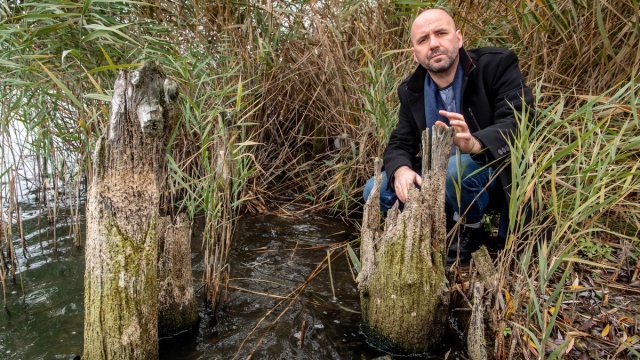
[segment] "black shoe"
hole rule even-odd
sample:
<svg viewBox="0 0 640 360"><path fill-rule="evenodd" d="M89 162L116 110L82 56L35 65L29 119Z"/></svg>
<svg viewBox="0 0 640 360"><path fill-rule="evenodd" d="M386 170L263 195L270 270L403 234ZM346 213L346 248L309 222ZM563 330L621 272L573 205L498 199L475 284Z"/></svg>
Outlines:
<svg viewBox="0 0 640 360"><path fill-rule="evenodd" d="M446 264L450 265L456 262L457 259L460 264L466 264L470 261L472 253L479 249L480 245L486 243L488 236L483 228L469 228L465 226L461 226L462 231L459 236L455 236L451 245L448 250L447 255Z"/></svg>

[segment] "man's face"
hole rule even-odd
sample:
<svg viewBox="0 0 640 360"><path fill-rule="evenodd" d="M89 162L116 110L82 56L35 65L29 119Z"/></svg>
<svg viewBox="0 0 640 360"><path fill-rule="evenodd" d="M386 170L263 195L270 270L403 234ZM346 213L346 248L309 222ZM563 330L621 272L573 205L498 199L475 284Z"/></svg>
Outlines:
<svg viewBox="0 0 640 360"><path fill-rule="evenodd" d="M445 73L455 70L454 65L457 65L459 50L462 46L462 36L460 31L456 30L454 21L446 12L439 10L429 10L419 15L413 23L411 30L411 39L413 46L412 52L415 60L424 67L431 73Z"/></svg>

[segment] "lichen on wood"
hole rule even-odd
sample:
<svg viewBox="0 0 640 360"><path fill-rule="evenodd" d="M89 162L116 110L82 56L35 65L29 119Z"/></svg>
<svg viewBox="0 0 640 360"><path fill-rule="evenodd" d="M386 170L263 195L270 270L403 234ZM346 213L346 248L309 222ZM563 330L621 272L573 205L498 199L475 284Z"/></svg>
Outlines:
<svg viewBox="0 0 640 360"><path fill-rule="evenodd" d="M431 135L427 130L423 136L423 158L422 187L410 189L407 200L401 212L397 203L387 214L383 230L380 230L379 189L380 185L379 162L376 162L375 185L364 209L361 250L361 261L362 267L357 279L363 317L363 329L370 339L376 339L377 345L388 351L407 353L421 353L440 345L448 323L449 288L445 272L446 229L445 220L445 184L446 168L453 141L453 130L435 127Z"/></svg>

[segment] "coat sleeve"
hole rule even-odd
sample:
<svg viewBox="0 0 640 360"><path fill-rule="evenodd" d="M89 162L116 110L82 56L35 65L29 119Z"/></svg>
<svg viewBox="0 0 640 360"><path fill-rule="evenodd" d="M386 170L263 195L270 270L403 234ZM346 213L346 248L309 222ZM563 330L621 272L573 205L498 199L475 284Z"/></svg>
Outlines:
<svg viewBox="0 0 640 360"><path fill-rule="evenodd" d="M415 161L416 156L420 150L421 142L419 131L416 122L409 106L406 101L407 97L406 90L403 90L407 83L402 83L398 89L398 96L400 100L400 104L398 120L396 127L391 134L389 141L384 153L384 169L389 179L389 187L393 186L394 177L393 175L398 168L405 165L412 168Z"/></svg>
<svg viewBox="0 0 640 360"><path fill-rule="evenodd" d="M524 116L530 119L534 119L533 108L533 97L531 89L526 85L524 77L520 70L516 54L512 51L506 51L499 61L489 65L493 67L492 71L485 72L485 74L494 74L490 79L484 79L485 90L493 95L488 98L492 99L493 119L493 124L472 134L479 139L488 150L492 159L499 159L509 154L509 144L514 138L518 128L517 116ZM471 113L472 117L483 115Z"/></svg>

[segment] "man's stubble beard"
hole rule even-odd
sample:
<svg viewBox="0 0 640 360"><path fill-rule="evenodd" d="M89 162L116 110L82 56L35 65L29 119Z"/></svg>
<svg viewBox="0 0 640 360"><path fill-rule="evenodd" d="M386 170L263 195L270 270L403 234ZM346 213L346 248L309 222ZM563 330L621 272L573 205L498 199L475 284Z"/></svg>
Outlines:
<svg viewBox="0 0 640 360"><path fill-rule="evenodd" d="M437 54L445 55L447 58L443 64L436 65L436 66L428 64L424 67L431 73L444 73L449 71L456 60L459 56L457 52L452 58L449 54L445 53L439 53Z"/></svg>

